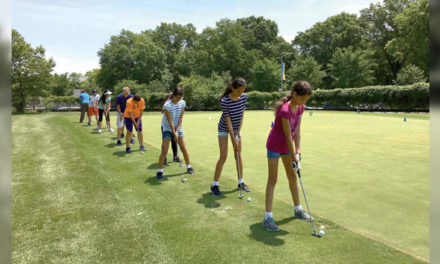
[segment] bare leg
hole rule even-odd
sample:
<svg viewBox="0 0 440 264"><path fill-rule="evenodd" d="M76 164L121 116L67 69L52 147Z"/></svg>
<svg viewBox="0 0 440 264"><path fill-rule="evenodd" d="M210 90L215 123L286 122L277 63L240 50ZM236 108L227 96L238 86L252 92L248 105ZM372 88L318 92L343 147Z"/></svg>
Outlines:
<svg viewBox="0 0 440 264"><path fill-rule="evenodd" d="M170 139L163 139L162 146L162 150L159 159L159 169L163 169L165 157L166 157L168 151Z"/></svg>
<svg viewBox="0 0 440 264"><path fill-rule="evenodd" d="M218 160L216 165L214 177L214 181L219 181L222 169L227 158L228 146L228 137L218 137L219 144L220 154L219 160Z"/></svg>
<svg viewBox="0 0 440 264"><path fill-rule="evenodd" d="M127 130L126 141L126 147L128 148L130 147L130 143L132 138L133 133L131 131Z"/></svg>
<svg viewBox="0 0 440 264"><path fill-rule="evenodd" d="M272 207L274 192L275 186L277 181L278 163L278 158L268 158L268 179L266 189L266 212L272 212Z"/></svg>
<svg viewBox="0 0 440 264"><path fill-rule="evenodd" d="M185 161L187 165L190 164L190 160L188 152L186 148L186 146L183 136L182 138L178 138L178 143L181 151L184 157Z"/></svg>
<svg viewBox="0 0 440 264"><path fill-rule="evenodd" d="M282 155L281 157L284 165L287 177L289 182L289 186L294 204L296 206L300 204L300 200L299 195L297 181L296 173L291 166L291 162L292 160L290 156L288 155Z"/></svg>
<svg viewBox="0 0 440 264"><path fill-rule="evenodd" d="M143 146L143 135L142 131L137 131L138 135L139 139L138 137L139 143L140 144L138 145Z"/></svg>

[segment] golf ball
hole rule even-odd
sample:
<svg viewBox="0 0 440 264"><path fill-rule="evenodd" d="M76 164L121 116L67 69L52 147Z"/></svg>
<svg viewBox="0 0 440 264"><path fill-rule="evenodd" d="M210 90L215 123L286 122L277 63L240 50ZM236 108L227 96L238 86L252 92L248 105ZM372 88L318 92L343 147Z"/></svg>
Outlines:
<svg viewBox="0 0 440 264"><path fill-rule="evenodd" d="M322 235L326 234L325 233L324 230L320 230L319 234Z"/></svg>
<svg viewBox="0 0 440 264"><path fill-rule="evenodd" d="M247 201L250 202L251 200L250 196L249 198L248 196Z"/></svg>

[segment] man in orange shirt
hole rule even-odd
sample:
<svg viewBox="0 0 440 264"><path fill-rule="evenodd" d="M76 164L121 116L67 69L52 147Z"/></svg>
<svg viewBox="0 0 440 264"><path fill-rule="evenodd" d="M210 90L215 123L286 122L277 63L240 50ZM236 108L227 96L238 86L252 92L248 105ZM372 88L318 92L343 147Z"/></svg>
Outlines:
<svg viewBox="0 0 440 264"><path fill-rule="evenodd" d="M126 144L126 153L131 153L132 151L130 147L130 143L133 135L133 124L138 134L138 137L141 151L145 151L147 149L143 145L142 123L142 119L143 111L145 108L145 103L143 98L139 94L135 94L134 97L127 100L126 107L124 114L126 129L127 129Z"/></svg>

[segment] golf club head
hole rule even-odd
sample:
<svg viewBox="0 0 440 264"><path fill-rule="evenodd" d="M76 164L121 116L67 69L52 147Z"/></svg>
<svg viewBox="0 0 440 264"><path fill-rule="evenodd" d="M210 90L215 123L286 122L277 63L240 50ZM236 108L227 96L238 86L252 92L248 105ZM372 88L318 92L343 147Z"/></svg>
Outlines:
<svg viewBox="0 0 440 264"><path fill-rule="evenodd" d="M324 235L323 234L317 233L315 231L311 234L314 236L320 238Z"/></svg>
<svg viewBox="0 0 440 264"><path fill-rule="evenodd" d="M244 195L241 193L239 193L238 196L240 198L242 198Z"/></svg>
<svg viewBox="0 0 440 264"><path fill-rule="evenodd" d="M182 178L182 183L184 183L188 180L186 178Z"/></svg>

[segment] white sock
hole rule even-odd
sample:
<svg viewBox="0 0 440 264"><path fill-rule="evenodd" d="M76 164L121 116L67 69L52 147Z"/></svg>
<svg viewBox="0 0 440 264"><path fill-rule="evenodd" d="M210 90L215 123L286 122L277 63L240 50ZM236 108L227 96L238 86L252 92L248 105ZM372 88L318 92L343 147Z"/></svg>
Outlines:
<svg viewBox="0 0 440 264"><path fill-rule="evenodd" d="M158 172L163 172L163 169L158 169Z"/></svg>
<svg viewBox="0 0 440 264"><path fill-rule="evenodd" d="M213 181L212 186L219 186L219 182L217 181Z"/></svg>
<svg viewBox="0 0 440 264"><path fill-rule="evenodd" d="M189 163L187 166L187 169L191 168L191 165Z"/></svg>
<svg viewBox="0 0 440 264"><path fill-rule="evenodd" d="M273 218L272 212L265 212L265 215L264 220L268 219L269 217Z"/></svg>
<svg viewBox="0 0 440 264"><path fill-rule="evenodd" d="M297 205L299 206L294 206L294 211L297 212L302 210L302 209L301 205Z"/></svg>
<svg viewBox="0 0 440 264"><path fill-rule="evenodd" d="M238 179L238 184L239 184L243 183L243 179L241 178Z"/></svg>

